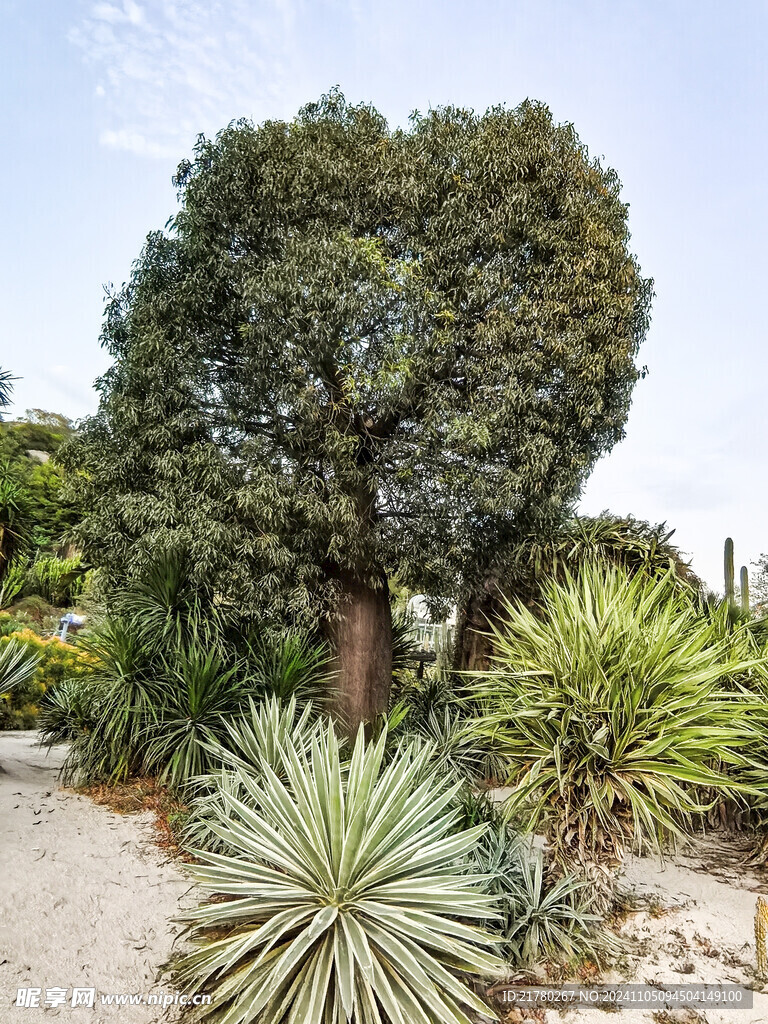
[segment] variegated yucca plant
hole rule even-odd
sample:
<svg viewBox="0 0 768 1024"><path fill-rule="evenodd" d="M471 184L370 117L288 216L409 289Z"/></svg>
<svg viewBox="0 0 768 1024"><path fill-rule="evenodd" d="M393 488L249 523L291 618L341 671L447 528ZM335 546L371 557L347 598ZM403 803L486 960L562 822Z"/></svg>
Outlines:
<svg viewBox="0 0 768 1024"><path fill-rule="evenodd" d="M265 762L260 780L239 769L239 783L251 797L250 806L225 792L224 809L209 825L234 853L228 856L198 850L201 862L188 868L195 880L215 898L184 915L198 948L177 962L176 978L185 989L213 993L211 1006L198 1008L196 1019L223 1024L280 1024L465 1024L494 1015L467 983L467 977L492 977L504 967L492 950L497 940L476 924L493 916L493 898L478 891L484 877L468 873L467 858L486 826L456 832L455 797L459 786L423 775L427 752L403 746L384 764L386 734L372 745L360 734L345 766L333 729L327 726L313 740L309 751L285 742L283 780Z"/></svg>
<svg viewBox="0 0 768 1024"><path fill-rule="evenodd" d="M597 908L606 909L613 895L617 873L630 849L660 850L666 836L683 836L714 794L746 790L726 769L748 766L763 734L761 701L728 681L752 667L727 646L693 600L670 579L593 564L584 565L578 576L567 575L562 585L553 581L543 587L543 607L537 615L521 604L506 604L506 619L493 627L496 654L491 671L477 674L474 695L484 710L475 725L476 737L492 740L507 765L510 810L527 816L530 830L545 833L551 856L561 872L588 880Z"/></svg>

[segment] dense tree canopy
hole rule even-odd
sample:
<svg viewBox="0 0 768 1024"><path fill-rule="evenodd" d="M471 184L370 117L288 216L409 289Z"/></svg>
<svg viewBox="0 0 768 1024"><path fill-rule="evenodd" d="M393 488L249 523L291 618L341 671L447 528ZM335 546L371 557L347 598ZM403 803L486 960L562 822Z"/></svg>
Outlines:
<svg viewBox="0 0 768 1024"><path fill-rule="evenodd" d="M360 715L382 704L389 631L386 577L446 599L457 598L486 575L518 538L559 518L597 458L621 437L637 372L634 359L647 327L651 289L630 253L626 211L616 174L589 157L571 125L557 125L545 106L531 102L482 114L446 107L413 117L408 128L391 130L377 112L333 93L304 108L293 122L234 123L213 141L202 139L176 177L183 206L166 232L150 235L130 281L109 303L104 339L116 362L100 383L101 408L66 458L79 469L93 509L81 532L93 555L115 575L131 570L156 544L183 537L207 583L256 614L267 608L292 617L312 609L335 609L331 621L348 623L335 637L340 649L356 647L359 659L339 667L363 677Z"/></svg>

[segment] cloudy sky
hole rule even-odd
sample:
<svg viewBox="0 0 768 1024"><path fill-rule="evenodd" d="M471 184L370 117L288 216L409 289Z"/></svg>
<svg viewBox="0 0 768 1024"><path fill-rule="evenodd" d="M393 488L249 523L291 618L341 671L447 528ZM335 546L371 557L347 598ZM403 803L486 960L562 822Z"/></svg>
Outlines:
<svg viewBox="0 0 768 1024"><path fill-rule="evenodd" d="M618 170L629 206L634 248L656 291L652 327L640 360L651 372L637 387L625 441L597 467L587 486L581 506L592 513L607 508L676 527L675 538L713 588L721 587L722 543L728 533L735 539L737 564L747 563L768 548L766 460L768 217L765 183L768 143L768 5L760 0L729 5L698 0L473 0L0 0L0 120L4 152L0 167L0 365L16 373L16 411L39 406L79 417L96 408L91 382L108 364L98 342L105 283L123 282L148 230L164 225L177 206L171 176L199 132L213 133L234 118L290 117L302 104L338 84L350 99L371 101L394 123L402 124L410 111L449 102L479 109L532 97L548 102L558 120L572 121L592 151Z"/></svg>

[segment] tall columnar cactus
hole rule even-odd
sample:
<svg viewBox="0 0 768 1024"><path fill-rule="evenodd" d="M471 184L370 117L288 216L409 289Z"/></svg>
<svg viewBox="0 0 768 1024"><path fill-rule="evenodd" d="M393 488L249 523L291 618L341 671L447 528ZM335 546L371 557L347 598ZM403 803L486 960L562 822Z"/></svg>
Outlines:
<svg viewBox="0 0 768 1024"><path fill-rule="evenodd" d="M740 593L741 609L744 614L749 614L750 608L749 579L748 574L748 570L746 566L742 566L740 570Z"/></svg>
<svg viewBox="0 0 768 1024"><path fill-rule="evenodd" d="M734 547L732 538L728 537L725 542L724 557L725 599L729 607L733 606L735 594L734 579Z"/></svg>
<svg viewBox="0 0 768 1024"><path fill-rule="evenodd" d="M768 980L768 901L762 896L757 896L756 909L754 922L755 932L757 977L762 981Z"/></svg>

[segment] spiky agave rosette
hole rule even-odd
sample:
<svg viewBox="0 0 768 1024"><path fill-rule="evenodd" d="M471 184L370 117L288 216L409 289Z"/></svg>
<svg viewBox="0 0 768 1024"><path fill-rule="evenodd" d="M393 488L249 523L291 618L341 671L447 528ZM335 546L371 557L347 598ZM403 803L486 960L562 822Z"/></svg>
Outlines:
<svg viewBox="0 0 768 1024"><path fill-rule="evenodd" d="M237 852L231 856L199 851L200 864L187 867L201 888L220 897L182 915L198 948L175 964L176 979L186 991L211 991L213 1004L198 1010L196 1019L225 1024L264 1022L391 1024L463 1024L494 1015L461 976L490 977L504 970L502 961L490 951L499 940L471 922L493 918L493 899L477 890L484 877L467 873L466 858L486 826L456 832L457 811L451 805L459 787L423 775L423 763L429 753L403 746L389 763L383 764L386 736L369 745L359 734L349 764L343 765L334 731L329 727L314 739L309 753L285 744L285 782L266 763L259 784L243 772L239 781L258 803L258 811L224 793L225 810L209 826Z"/></svg>

